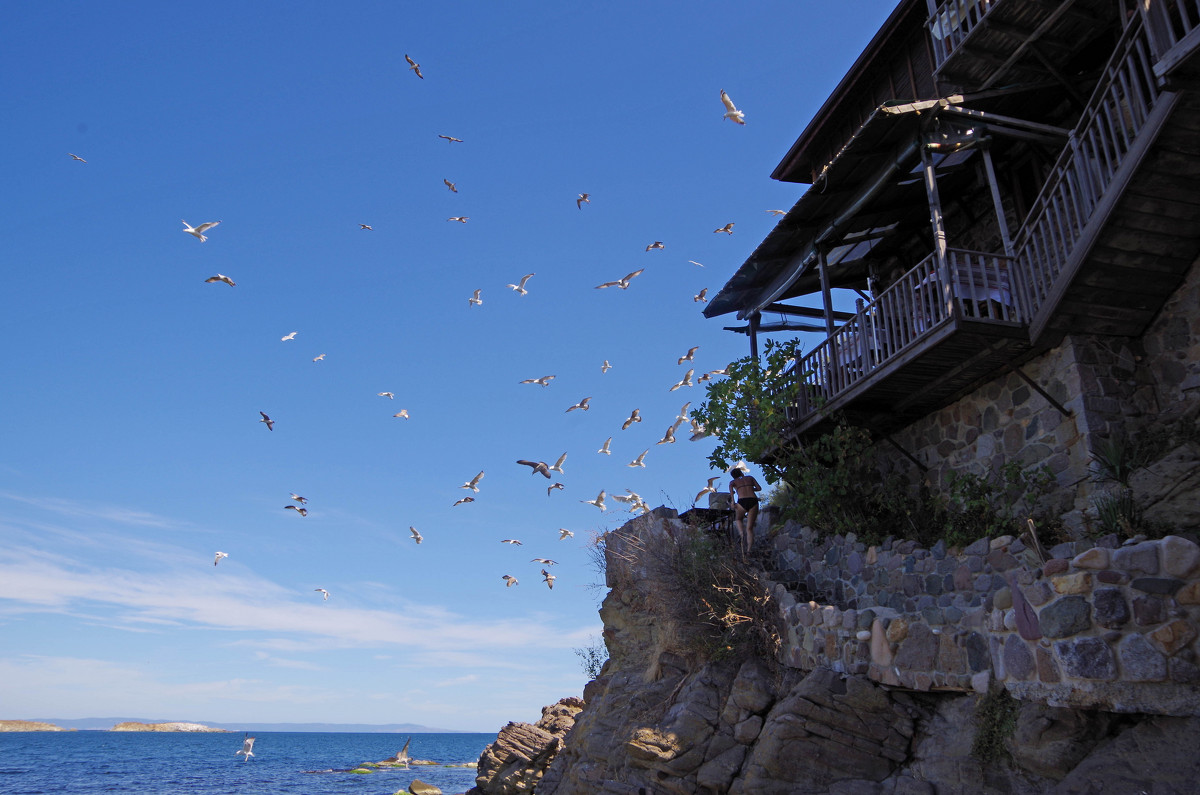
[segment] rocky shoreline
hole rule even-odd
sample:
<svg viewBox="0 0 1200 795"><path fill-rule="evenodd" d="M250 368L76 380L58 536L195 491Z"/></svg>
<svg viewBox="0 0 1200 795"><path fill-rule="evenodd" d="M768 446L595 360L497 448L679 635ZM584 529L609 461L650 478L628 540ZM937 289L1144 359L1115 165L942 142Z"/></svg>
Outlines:
<svg viewBox="0 0 1200 795"><path fill-rule="evenodd" d="M228 730L209 727L202 724L185 722L142 723L137 722L123 722L115 725L110 731L119 732L189 732L198 733L202 732L223 733L228 733Z"/></svg>
<svg viewBox="0 0 1200 795"><path fill-rule="evenodd" d="M40 721L12 720L0 720L0 732L12 732L75 731L72 729L65 729L54 724Z"/></svg>

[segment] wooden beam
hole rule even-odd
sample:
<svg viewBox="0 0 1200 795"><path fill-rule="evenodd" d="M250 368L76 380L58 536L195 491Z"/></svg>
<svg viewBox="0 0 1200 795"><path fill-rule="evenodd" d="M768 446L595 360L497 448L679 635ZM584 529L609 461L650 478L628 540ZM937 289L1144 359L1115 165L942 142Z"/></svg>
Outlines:
<svg viewBox="0 0 1200 795"><path fill-rule="evenodd" d="M815 318L824 318L824 310L813 307L805 307L779 303L773 303L763 308L763 312ZM853 313L834 311L833 315L834 319L843 322L853 319Z"/></svg>
<svg viewBox="0 0 1200 795"><path fill-rule="evenodd" d="M834 333L833 311L829 281L825 248L818 248L818 265L824 309L825 324L827 336L832 337Z"/></svg>

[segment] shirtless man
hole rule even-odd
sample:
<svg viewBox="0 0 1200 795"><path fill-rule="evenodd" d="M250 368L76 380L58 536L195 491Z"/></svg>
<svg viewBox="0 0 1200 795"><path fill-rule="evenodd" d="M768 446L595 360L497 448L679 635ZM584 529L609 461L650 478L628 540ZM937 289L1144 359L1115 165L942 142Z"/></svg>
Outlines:
<svg viewBox="0 0 1200 795"><path fill-rule="evenodd" d="M743 554L749 554L753 544L754 529L757 518L759 500L755 493L761 490L761 486L753 476L746 475L743 470L736 468L729 473L734 477L730 484L730 495L736 499L734 506L735 514L734 524L738 532Z"/></svg>

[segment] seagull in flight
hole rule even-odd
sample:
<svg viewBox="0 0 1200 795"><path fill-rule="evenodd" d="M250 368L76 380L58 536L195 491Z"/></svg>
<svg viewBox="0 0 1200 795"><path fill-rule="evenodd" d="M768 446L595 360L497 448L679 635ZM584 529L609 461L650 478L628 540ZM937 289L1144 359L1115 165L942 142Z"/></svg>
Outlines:
<svg viewBox="0 0 1200 795"><path fill-rule="evenodd" d="M380 392L376 394L379 396L386 397L390 400L394 399L394 393L390 392Z"/></svg>
<svg viewBox="0 0 1200 795"><path fill-rule="evenodd" d="M691 401L688 401L682 406L678 415L677 414L677 419L681 422L689 420L688 410L691 404Z"/></svg>
<svg viewBox="0 0 1200 795"><path fill-rule="evenodd" d="M469 217L459 217L451 217L447 218L447 221L456 221L465 224L469 219Z"/></svg>
<svg viewBox="0 0 1200 795"><path fill-rule="evenodd" d="M582 503L591 504L598 508L602 511L606 511L606 507L604 503L606 492L602 489L596 499L588 500L581 500Z"/></svg>
<svg viewBox="0 0 1200 795"><path fill-rule="evenodd" d="M544 475L548 479L552 478L549 472L549 466L543 461L539 461L535 462L527 460L517 460L516 463L523 465L530 466L532 469L531 474L540 473Z"/></svg>
<svg viewBox="0 0 1200 795"><path fill-rule="evenodd" d="M72 153L68 153L71 158L75 160L83 163L87 163L86 160Z"/></svg>
<svg viewBox="0 0 1200 795"><path fill-rule="evenodd" d="M772 209L765 211L771 214L777 216L781 216L786 215L786 211L779 209Z"/></svg>
<svg viewBox="0 0 1200 795"><path fill-rule="evenodd" d="M645 247L647 252L653 249L665 249L664 243L660 241L655 241Z"/></svg>
<svg viewBox="0 0 1200 795"><path fill-rule="evenodd" d="M702 302L707 303L707 299L706 296L709 288L702 288L702 290L697 294L693 296L694 302Z"/></svg>
<svg viewBox="0 0 1200 795"><path fill-rule="evenodd" d="M644 459L648 452L648 449L643 451L640 455L627 465L629 467L636 467L645 468Z"/></svg>
<svg viewBox="0 0 1200 795"><path fill-rule="evenodd" d="M236 752L235 755L244 755L244 761L248 761L251 756L254 756L252 749L256 738L247 736L246 735L242 749Z"/></svg>
<svg viewBox="0 0 1200 795"><path fill-rule="evenodd" d="M577 208L581 209L583 203L590 203L590 194L586 193L580 193L577 199Z"/></svg>
<svg viewBox="0 0 1200 795"><path fill-rule="evenodd" d="M693 419L689 419L689 421L691 426L692 434L689 441L697 441L710 435L704 425Z"/></svg>
<svg viewBox="0 0 1200 795"><path fill-rule="evenodd" d="M565 413L569 413L571 411L576 409L589 410L589 402L591 398L590 396L584 398L578 403L568 408Z"/></svg>
<svg viewBox="0 0 1200 795"><path fill-rule="evenodd" d="M630 281L637 276L644 272L644 268L635 271L618 280L606 282L596 286L595 290L610 287L618 287L623 290L628 288Z"/></svg>
<svg viewBox="0 0 1200 795"><path fill-rule="evenodd" d="M521 541L517 539L504 539L500 542L516 546L524 545Z"/></svg>
<svg viewBox="0 0 1200 795"><path fill-rule="evenodd" d="M556 377L556 375L547 375L539 378L521 380L519 384L537 384L544 387L548 385L548 383Z"/></svg>
<svg viewBox="0 0 1200 795"><path fill-rule="evenodd" d="M561 483L555 483L548 487L547 488L547 496L549 497L551 492L554 490L561 490L566 487Z"/></svg>
<svg viewBox="0 0 1200 795"><path fill-rule="evenodd" d="M227 558L229 554L222 551L216 551L214 561L214 566L217 566L219 562L222 558Z"/></svg>
<svg viewBox="0 0 1200 795"><path fill-rule="evenodd" d="M421 544L423 540L423 536L417 531L415 527L411 526L409 528L412 538L417 545Z"/></svg>
<svg viewBox="0 0 1200 795"><path fill-rule="evenodd" d="M607 373L608 369L612 369L612 366L606 358L603 363L601 368L602 370L602 374Z"/></svg>
<svg viewBox="0 0 1200 795"><path fill-rule="evenodd" d="M456 187L456 183L451 182L447 179L444 178L443 181L444 183L451 192L457 193L458 191Z"/></svg>
<svg viewBox="0 0 1200 795"><path fill-rule="evenodd" d="M284 509L289 509L295 511L303 517L306 517L308 514L308 509L294 505L288 505L284 506Z"/></svg>
<svg viewBox="0 0 1200 795"><path fill-rule="evenodd" d="M407 409L401 409L400 411L392 415L394 419L395 418L399 418L410 419L410 415Z"/></svg>
<svg viewBox="0 0 1200 795"><path fill-rule="evenodd" d="M477 483L484 477L484 471L481 471L470 480L464 483L460 488L469 489L476 493L480 492Z"/></svg>
<svg viewBox="0 0 1200 795"><path fill-rule="evenodd" d="M664 435L663 439L659 440L656 445L671 443L675 443L676 441L674 434L677 425L673 425L668 427Z"/></svg>
<svg viewBox="0 0 1200 795"><path fill-rule="evenodd" d="M501 577L506 582L506 587L511 587L519 584L518 579L506 574Z"/></svg>
<svg viewBox="0 0 1200 795"><path fill-rule="evenodd" d="M203 233L221 223L221 221L203 223L193 229L185 220L182 222L185 228L181 231L191 234L202 242L206 242L207 238Z"/></svg>
<svg viewBox="0 0 1200 795"><path fill-rule="evenodd" d="M366 224L359 224L361 230L373 231L373 226Z"/></svg>
<svg viewBox="0 0 1200 795"><path fill-rule="evenodd" d="M731 120L740 125L745 125L744 112L736 108L732 100L722 88L720 91L720 98L726 109L723 117Z"/></svg>
<svg viewBox="0 0 1200 795"><path fill-rule="evenodd" d="M551 574L544 568L540 571L543 576L543 582L545 582L552 591L554 585L554 581L557 579L555 575Z"/></svg>
<svg viewBox="0 0 1200 795"><path fill-rule="evenodd" d="M622 424L622 430L628 429L630 425L636 422L640 422L643 420L640 416L640 410L635 408L628 419Z"/></svg>
<svg viewBox="0 0 1200 795"><path fill-rule="evenodd" d="M325 358L326 354L323 353L313 358L312 361L315 362L321 361Z"/></svg>
<svg viewBox="0 0 1200 795"><path fill-rule="evenodd" d="M700 263L689 259L689 263L695 265L699 267L705 267Z"/></svg>
<svg viewBox="0 0 1200 795"><path fill-rule="evenodd" d="M686 361L694 361L694 356L696 351L698 350L699 346L694 346L688 350L686 354L680 357L677 361L677 365L681 364Z"/></svg>
<svg viewBox="0 0 1200 795"><path fill-rule="evenodd" d="M405 59L409 65L409 70L414 71L417 77L423 79L423 75L420 69L420 65L416 62L407 54L404 54Z"/></svg>
<svg viewBox="0 0 1200 795"><path fill-rule="evenodd" d="M291 499L301 504L307 504L308 499L295 493L290 493Z"/></svg>
<svg viewBox="0 0 1200 795"><path fill-rule="evenodd" d="M565 540L568 538L573 538L574 534L572 531L562 528L559 529L560 536L559 541Z"/></svg>
<svg viewBox="0 0 1200 795"><path fill-rule="evenodd" d="M322 593L323 597L323 601L327 601L329 597L329 592L325 589L321 588L317 588L313 591Z"/></svg>
<svg viewBox="0 0 1200 795"><path fill-rule="evenodd" d="M611 452L609 448L613 437L609 436L606 440L602 446L597 452L603 454L607 455L611 455Z"/></svg>
<svg viewBox="0 0 1200 795"><path fill-rule="evenodd" d="M563 471L562 466L568 454L565 451L557 460L554 464L549 467L549 471L555 471L561 474L565 474Z"/></svg>
<svg viewBox="0 0 1200 795"><path fill-rule="evenodd" d="M294 340L298 332L294 331L289 333L282 337L281 336L281 341L289 341Z"/></svg>
<svg viewBox="0 0 1200 795"><path fill-rule="evenodd" d="M694 386L691 380L692 375L694 371L694 368L688 370L683 379L671 387L669 391L674 391L679 388L685 386L690 387Z"/></svg>
<svg viewBox="0 0 1200 795"><path fill-rule="evenodd" d="M529 292L524 288L528 280L536 274L530 273L523 276L520 280L518 284L507 284L506 286L512 289L519 294L523 296Z"/></svg>
<svg viewBox="0 0 1200 795"><path fill-rule="evenodd" d="M474 305L481 306L483 302L480 296L481 294L481 289L476 289L473 293L473 297L468 299L470 305Z"/></svg>
<svg viewBox="0 0 1200 795"><path fill-rule="evenodd" d="M731 222L720 228L713 230L713 233L719 233L723 232L732 235L733 231L732 227L735 225L734 222Z"/></svg>
<svg viewBox="0 0 1200 795"><path fill-rule="evenodd" d="M541 558L535 558L530 561L540 563L547 566L552 566L557 564L557 562L551 559Z"/></svg>
<svg viewBox="0 0 1200 795"><path fill-rule="evenodd" d="M467 496L460 499L453 504L452 507L455 507L460 504L475 502L475 497Z"/></svg>
<svg viewBox="0 0 1200 795"><path fill-rule="evenodd" d="M261 411L260 410L261 419L258 421L266 424L269 430L273 431L274 422L268 415Z"/></svg>
<svg viewBox="0 0 1200 795"><path fill-rule="evenodd" d="M443 135L439 134L437 137L447 140L449 143L458 142L463 142L462 139L457 138L452 136Z"/></svg>
<svg viewBox="0 0 1200 795"><path fill-rule="evenodd" d="M714 485L715 482L720 479L719 475L714 477L708 478L707 486L698 493L694 499L693 504L699 501L704 494L716 493L717 490Z"/></svg>
<svg viewBox="0 0 1200 795"><path fill-rule="evenodd" d="M204 283L209 283L222 282L227 284L230 286L236 286L236 283L229 277L222 274L217 274L206 279Z"/></svg>

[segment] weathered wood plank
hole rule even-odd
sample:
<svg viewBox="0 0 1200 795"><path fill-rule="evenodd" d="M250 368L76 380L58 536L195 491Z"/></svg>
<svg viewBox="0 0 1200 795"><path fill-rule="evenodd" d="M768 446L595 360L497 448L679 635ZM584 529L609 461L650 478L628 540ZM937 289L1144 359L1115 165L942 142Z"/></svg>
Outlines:
<svg viewBox="0 0 1200 795"><path fill-rule="evenodd" d="M1153 254L1146 252L1113 248L1100 243L1093 248L1089 255L1087 267L1091 267L1093 261L1106 265L1114 265L1149 272L1176 273L1186 269L1193 261L1182 256L1170 254Z"/></svg>

